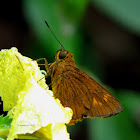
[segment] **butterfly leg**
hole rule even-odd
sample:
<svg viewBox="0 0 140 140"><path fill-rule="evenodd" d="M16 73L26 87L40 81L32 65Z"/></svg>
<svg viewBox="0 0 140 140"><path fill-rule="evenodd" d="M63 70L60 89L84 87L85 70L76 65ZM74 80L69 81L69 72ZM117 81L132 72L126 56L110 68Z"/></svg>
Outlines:
<svg viewBox="0 0 140 140"><path fill-rule="evenodd" d="M48 74L49 70L49 65L46 59L47 58L40 58L34 61L38 62L42 60L46 61L45 62L45 64L41 64L41 65L45 65L45 67L47 71ZM40 65L40 64L39 63L39 65Z"/></svg>

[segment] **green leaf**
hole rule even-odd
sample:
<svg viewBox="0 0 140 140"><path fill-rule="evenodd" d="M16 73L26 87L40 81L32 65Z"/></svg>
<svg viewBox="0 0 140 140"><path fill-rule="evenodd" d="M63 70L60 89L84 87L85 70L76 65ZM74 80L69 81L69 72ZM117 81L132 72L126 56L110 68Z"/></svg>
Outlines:
<svg viewBox="0 0 140 140"><path fill-rule="evenodd" d="M0 137L0 140L6 140L6 137Z"/></svg>
<svg viewBox="0 0 140 140"><path fill-rule="evenodd" d="M2 114L0 117L0 137L1 135L0 140L6 140L7 139L6 135L9 133L9 129L11 126L12 119L10 118L8 117L10 116L5 116L4 118Z"/></svg>
<svg viewBox="0 0 140 140"><path fill-rule="evenodd" d="M9 118L9 116L2 117L4 116L2 114L0 117L0 129L9 129L11 126L12 118Z"/></svg>

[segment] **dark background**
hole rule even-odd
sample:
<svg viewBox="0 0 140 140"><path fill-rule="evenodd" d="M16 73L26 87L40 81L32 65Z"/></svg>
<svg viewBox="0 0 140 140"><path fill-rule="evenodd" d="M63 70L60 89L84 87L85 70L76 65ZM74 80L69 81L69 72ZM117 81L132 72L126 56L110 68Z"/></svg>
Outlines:
<svg viewBox="0 0 140 140"><path fill-rule="evenodd" d="M46 57L49 62L53 62L56 51L61 48L46 26L43 20L47 20L52 30L64 47L74 54L77 66L106 87L107 89L119 99L122 104L124 109L123 112L116 116L105 119L87 119L73 126L69 126L68 129L73 140L81 139L82 140L101 140L105 139L109 140L140 139L140 93L139 95L140 89L139 83L140 75L140 32L140 2L136 0L118 0L114 1L108 0L107 1L101 0L78 0L74 1L70 0L23 0L17 0L13 1L4 1L0 6L0 48L2 49L6 48L17 47L20 53L33 59L36 59Z"/></svg>

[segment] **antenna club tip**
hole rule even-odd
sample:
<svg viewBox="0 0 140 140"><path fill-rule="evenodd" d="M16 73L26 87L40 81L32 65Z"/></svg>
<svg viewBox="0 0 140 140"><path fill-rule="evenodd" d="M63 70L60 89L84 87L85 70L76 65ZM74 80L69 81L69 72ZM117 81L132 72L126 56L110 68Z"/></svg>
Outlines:
<svg viewBox="0 0 140 140"><path fill-rule="evenodd" d="M45 22L48 27L49 28L50 28L46 20Z"/></svg>

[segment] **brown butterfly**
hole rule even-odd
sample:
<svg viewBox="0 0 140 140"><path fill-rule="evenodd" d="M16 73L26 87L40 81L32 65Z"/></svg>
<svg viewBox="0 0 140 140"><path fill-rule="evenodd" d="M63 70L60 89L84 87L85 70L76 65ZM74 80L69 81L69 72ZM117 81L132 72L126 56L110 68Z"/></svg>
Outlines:
<svg viewBox="0 0 140 140"><path fill-rule="evenodd" d="M51 64L48 65L46 58L45 61L45 65L47 72L47 74L51 76L51 82L52 90L54 94L54 97L59 99L64 107L70 107L73 111L73 115L71 123L73 123L82 120L82 118L101 118L101 117L105 118L117 114L123 110L122 106L116 97L115 97L99 84L93 79L76 67L74 58L73 54L69 51L64 49L64 47L60 44L61 48L62 49L58 50L55 56L55 62ZM46 21L46 23L49 29L51 28L49 26ZM53 34L55 38L56 38L54 34ZM40 58L43 59L45 58Z"/></svg>

